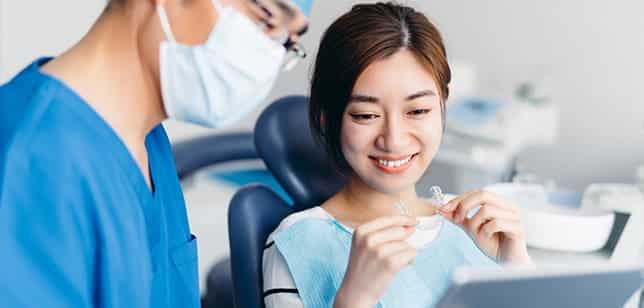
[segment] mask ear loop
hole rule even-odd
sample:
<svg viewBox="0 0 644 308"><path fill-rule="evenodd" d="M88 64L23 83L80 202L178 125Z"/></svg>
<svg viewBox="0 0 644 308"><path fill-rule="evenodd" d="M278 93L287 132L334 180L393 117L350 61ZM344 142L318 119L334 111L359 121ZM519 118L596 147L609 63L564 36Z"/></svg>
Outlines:
<svg viewBox="0 0 644 308"><path fill-rule="evenodd" d="M164 8L160 3L158 6L157 4L157 12L159 16L160 20L161 26L166 36L167 40L171 42L172 43L176 43L176 41L172 32L167 14Z"/></svg>

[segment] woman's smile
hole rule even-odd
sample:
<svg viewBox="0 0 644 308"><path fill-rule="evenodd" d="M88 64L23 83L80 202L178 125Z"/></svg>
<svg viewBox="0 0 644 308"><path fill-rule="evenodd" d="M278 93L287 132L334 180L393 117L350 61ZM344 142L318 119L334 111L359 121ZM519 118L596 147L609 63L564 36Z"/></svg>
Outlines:
<svg viewBox="0 0 644 308"><path fill-rule="evenodd" d="M405 172L413 163L418 153L409 155L387 156L368 156L374 165L382 171L389 174L397 174Z"/></svg>

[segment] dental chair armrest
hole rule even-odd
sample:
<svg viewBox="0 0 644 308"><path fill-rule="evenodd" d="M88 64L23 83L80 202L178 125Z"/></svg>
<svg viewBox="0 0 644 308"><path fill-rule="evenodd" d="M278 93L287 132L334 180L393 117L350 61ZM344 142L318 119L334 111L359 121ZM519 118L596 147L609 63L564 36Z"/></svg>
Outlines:
<svg viewBox="0 0 644 308"><path fill-rule="evenodd" d="M258 157L255 148L252 131L242 133L234 133L218 134L199 137L179 142L172 145L176 168L179 178L182 179L188 176L202 168L216 164L231 161L250 159L257 159Z"/></svg>

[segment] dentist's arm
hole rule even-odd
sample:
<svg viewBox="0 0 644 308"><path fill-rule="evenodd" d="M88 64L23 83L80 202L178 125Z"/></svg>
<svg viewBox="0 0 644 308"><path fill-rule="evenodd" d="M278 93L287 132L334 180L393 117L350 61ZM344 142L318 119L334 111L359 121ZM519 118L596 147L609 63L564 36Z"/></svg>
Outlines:
<svg viewBox="0 0 644 308"><path fill-rule="evenodd" d="M78 184L65 181L63 175L47 168L39 168L38 160L31 160L29 168L23 169L12 165L5 171L13 175L11 179L5 178L0 187L0 300L0 307L92 307L93 263L95 259L91 242L86 240L94 235L88 216L87 206L80 201Z"/></svg>

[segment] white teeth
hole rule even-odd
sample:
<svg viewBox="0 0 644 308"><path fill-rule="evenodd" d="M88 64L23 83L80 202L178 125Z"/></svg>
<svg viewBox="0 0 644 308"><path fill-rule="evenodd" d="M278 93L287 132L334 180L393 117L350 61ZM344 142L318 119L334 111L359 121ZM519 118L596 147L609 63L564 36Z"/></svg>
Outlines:
<svg viewBox="0 0 644 308"><path fill-rule="evenodd" d="M380 164L390 168L397 168L409 162L412 157L413 156L410 156L402 160L393 161L385 160L378 160L378 161Z"/></svg>

